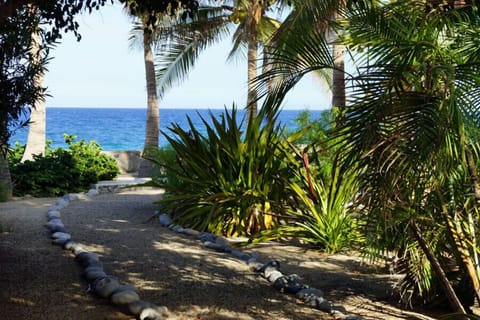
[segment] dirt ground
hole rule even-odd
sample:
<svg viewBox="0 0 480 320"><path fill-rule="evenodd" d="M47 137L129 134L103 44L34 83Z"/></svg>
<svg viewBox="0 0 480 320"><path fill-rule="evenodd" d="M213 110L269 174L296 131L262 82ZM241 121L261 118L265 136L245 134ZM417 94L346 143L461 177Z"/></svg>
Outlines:
<svg viewBox="0 0 480 320"><path fill-rule="evenodd" d="M86 249L99 255L106 272L116 276L120 282L136 286L141 299L168 307L170 319L214 319L223 320L278 319L333 319L333 316L307 306L293 296L276 291L268 281L249 269L246 263L228 254L207 249L194 237L175 233L155 222L146 222L155 210L153 202L161 197L161 190L140 190L100 195L82 200L73 201L61 211L61 218L73 240L82 244ZM134 317L103 299L89 292L87 283L82 277L82 270L71 252L51 243L49 232L44 226L48 209L58 198L26 198L0 204L0 224L7 230L0 235L0 319L134 319ZM398 277L385 273L383 269L363 264L357 255L326 255L297 246L274 243L268 243L244 250L249 253L256 252L263 261L278 260L283 274L297 274L304 283L323 290L326 298L349 314L361 316L365 319L433 319L432 315L423 314L401 309L396 305L392 287Z"/></svg>

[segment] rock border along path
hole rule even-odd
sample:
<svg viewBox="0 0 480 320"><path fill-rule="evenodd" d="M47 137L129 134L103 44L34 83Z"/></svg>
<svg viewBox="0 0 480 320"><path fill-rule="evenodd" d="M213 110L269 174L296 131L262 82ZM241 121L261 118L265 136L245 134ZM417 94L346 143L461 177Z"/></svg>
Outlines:
<svg viewBox="0 0 480 320"><path fill-rule="evenodd" d="M107 299L123 311L127 311L141 320L158 320L163 319L168 315L167 307L157 305L151 302L142 300L136 287L130 284L120 283L115 276L106 273L97 254L87 251L82 245L72 239L61 219L61 212L71 201L88 199L99 194L98 190L92 189L86 193L76 194L68 194L58 200L47 210L47 222L45 226L49 229L52 243L72 252L75 259L83 269L83 276L89 284L89 290L102 298ZM160 225L180 234L196 237L202 243L205 248L228 254L247 263L251 270L261 275L273 285L275 289L286 294L291 294L307 305L329 314L337 319L356 320L363 319L359 316L345 314L342 307L336 306L330 301L325 299L322 290L300 283L298 276L294 274L290 275L281 274L279 262L274 260L263 263L256 254L248 254L239 250L231 248L228 240L223 237L183 227L174 223L169 215L163 214L159 218Z"/></svg>

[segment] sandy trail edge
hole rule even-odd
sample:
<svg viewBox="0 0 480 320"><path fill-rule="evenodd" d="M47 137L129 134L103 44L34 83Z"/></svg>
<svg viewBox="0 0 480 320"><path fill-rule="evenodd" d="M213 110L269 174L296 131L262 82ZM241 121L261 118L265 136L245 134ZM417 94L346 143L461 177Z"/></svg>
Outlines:
<svg viewBox="0 0 480 320"><path fill-rule="evenodd" d="M104 194L85 200L72 201L62 212L62 219L72 238L100 256L106 271L118 277L121 282L134 284L138 288L141 298L168 307L174 319L280 319L332 319L332 317L298 302L294 297L277 292L263 279L249 270L245 263L231 256L206 249L196 239L176 234L158 224L145 222L155 209L153 202L162 195L158 190L139 190L112 194ZM87 284L81 277L81 269L74 260L71 253L51 244L45 226L47 209L58 199L54 198L31 198L0 204L0 222L10 228L12 232L0 234L0 309L2 319L134 319L106 301L87 292ZM391 303L391 287L394 277L361 264L358 257L341 255L328 256L294 246L269 243L245 251L259 253L262 259L273 258L280 261L283 274L298 274L303 282L326 292L326 298L345 308L348 313L362 316L366 319L428 319L420 314L401 310Z"/></svg>

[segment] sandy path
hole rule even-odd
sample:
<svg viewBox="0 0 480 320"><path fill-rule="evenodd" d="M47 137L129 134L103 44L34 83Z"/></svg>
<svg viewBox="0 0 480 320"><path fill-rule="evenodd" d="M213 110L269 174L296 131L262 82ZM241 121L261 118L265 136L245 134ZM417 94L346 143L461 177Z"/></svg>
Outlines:
<svg viewBox="0 0 480 320"><path fill-rule="evenodd" d="M194 238L174 233L156 223L145 222L155 209L153 202L160 197L160 192L152 190L143 190L101 195L85 200L72 201L62 212L62 220L73 239L99 255L106 272L114 275L123 283L135 284L141 298L169 308L172 319L280 319L332 319L332 317L298 302L294 297L277 292L267 281L250 271L245 263L229 255L206 249ZM0 236L0 301L1 319L134 319L106 301L87 292L87 282L81 278L81 269L70 252L50 243L48 231L44 227L47 209L57 199L28 199L0 204L0 221L13 230ZM388 303L393 277L383 274L372 274L373 270L361 266L357 258L344 256L324 256L314 251L306 251L297 247L269 243L246 251L254 250L267 260L271 257L280 261L283 274L297 273L303 282L324 290L327 297L342 306L350 313L361 315L366 319L427 319L419 315L403 311Z"/></svg>

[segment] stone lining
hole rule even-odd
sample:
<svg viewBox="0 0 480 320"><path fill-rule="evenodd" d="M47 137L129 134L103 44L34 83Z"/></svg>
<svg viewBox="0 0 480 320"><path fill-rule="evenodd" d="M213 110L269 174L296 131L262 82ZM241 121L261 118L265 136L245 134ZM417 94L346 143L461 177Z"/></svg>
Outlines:
<svg viewBox="0 0 480 320"><path fill-rule="evenodd" d="M100 260L97 254L90 252L83 247L81 243L75 242L67 232L65 227L61 219L61 210L67 206L70 201L89 198L98 194L97 190L92 189L85 194L68 194L61 198L47 210L47 222L45 225L50 232L50 236L53 244L61 246L64 250L68 250L72 252L75 260L83 269L82 275L89 285L89 291L104 299L108 299L113 304L119 307L122 311L127 310L133 315L142 320L164 320L169 310L164 306L160 306L150 302L142 300L138 293L136 287L130 284L122 284L115 276L106 273Z"/></svg>
<svg viewBox="0 0 480 320"><path fill-rule="evenodd" d="M237 250L229 246L229 242L226 238L209 233L201 232L175 224L168 214L161 214L158 219L160 225L178 233L195 237L202 242L204 247L220 252L229 254L247 263L250 269L259 274L271 283L275 289L283 293L293 295L298 299L307 305L329 314L333 315L335 319L352 320L362 320L363 318L359 316L346 314L341 306L335 306L332 302L325 299L323 291L320 289L314 288L300 282L299 276L295 274L285 275L280 271L280 262L273 260L267 262L261 261L257 254L248 254L240 250Z"/></svg>
<svg viewBox="0 0 480 320"><path fill-rule="evenodd" d="M106 273L97 254L88 251L79 243L74 241L61 220L61 210L67 206L70 201L89 198L99 194L98 190L92 189L86 193L76 194L68 194L61 198L48 209L46 227L50 232L52 243L72 252L75 260L83 269L82 275L89 285L89 291L104 299L108 299L113 304L124 310L128 310L131 314L142 320L158 320L165 319L169 310L164 306L160 306L150 302L142 300L136 287L130 284L122 284L115 276ZM333 315L336 319L353 320L362 320L360 316L345 314L344 308L337 306L324 298L323 290L301 283L298 275L284 275L280 270L280 263L274 260L266 262L262 262L256 253L251 255L229 246L229 241L223 237L209 233L201 232L175 224L169 215L161 214L158 220L160 225L178 233L194 237L201 241L204 247L210 249L228 254L247 263L250 269L260 275L273 285L275 289L283 293L293 295L305 304L324 312Z"/></svg>

